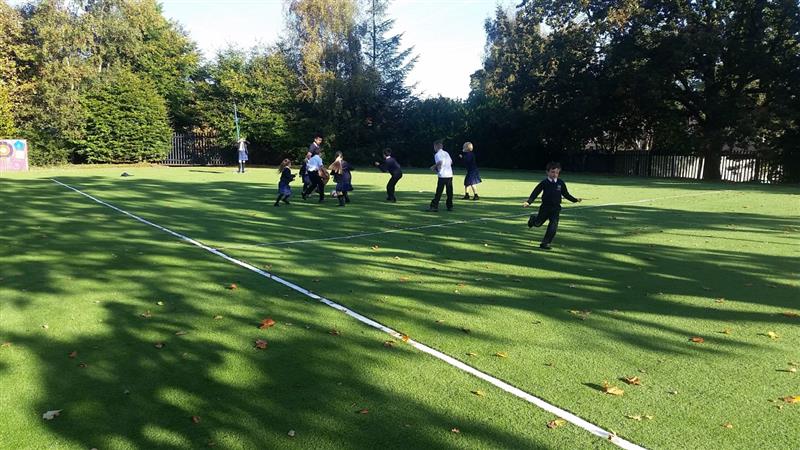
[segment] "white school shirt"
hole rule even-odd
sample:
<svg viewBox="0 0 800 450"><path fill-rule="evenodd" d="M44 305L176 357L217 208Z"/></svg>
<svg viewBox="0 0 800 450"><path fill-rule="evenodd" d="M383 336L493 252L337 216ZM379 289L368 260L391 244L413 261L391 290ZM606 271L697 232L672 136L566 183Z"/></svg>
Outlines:
<svg viewBox="0 0 800 450"><path fill-rule="evenodd" d="M434 160L435 164L442 163L437 173L439 178L453 178L452 164L452 160L450 156L447 152L441 149L435 153Z"/></svg>
<svg viewBox="0 0 800 450"><path fill-rule="evenodd" d="M306 168L307 172L312 172L317 171L323 166L323 162L320 156L315 154L310 158L306 164Z"/></svg>

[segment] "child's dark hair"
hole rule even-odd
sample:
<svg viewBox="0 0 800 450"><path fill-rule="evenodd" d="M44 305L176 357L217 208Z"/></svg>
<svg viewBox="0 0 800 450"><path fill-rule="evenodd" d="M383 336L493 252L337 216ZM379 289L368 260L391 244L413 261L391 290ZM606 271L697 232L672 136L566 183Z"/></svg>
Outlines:
<svg viewBox="0 0 800 450"><path fill-rule="evenodd" d="M391 156L392 154L392 152L391 148L387 148L383 149L383 155L386 156Z"/></svg>
<svg viewBox="0 0 800 450"><path fill-rule="evenodd" d="M278 171L279 173L283 171L284 168L288 167L291 163L291 161L287 158L282 161L278 169Z"/></svg>
<svg viewBox="0 0 800 450"><path fill-rule="evenodd" d="M558 162L552 161L548 163L546 167L546 170L549 171L553 169L557 169L561 170L562 168L560 163Z"/></svg>
<svg viewBox="0 0 800 450"><path fill-rule="evenodd" d="M435 140L433 143L434 146L443 146L443 140L441 139L437 139L439 140Z"/></svg>
<svg viewBox="0 0 800 450"><path fill-rule="evenodd" d="M322 139L324 138L322 134L320 133L315 133L313 138L314 140L318 138Z"/></svg>
<svg viewBox="0 0 800 450"><path fill-rule="evenodd" d="M336 151L335 154L335 158L337 158L342 157L343 159L343 153L340 151Z"/></svg>

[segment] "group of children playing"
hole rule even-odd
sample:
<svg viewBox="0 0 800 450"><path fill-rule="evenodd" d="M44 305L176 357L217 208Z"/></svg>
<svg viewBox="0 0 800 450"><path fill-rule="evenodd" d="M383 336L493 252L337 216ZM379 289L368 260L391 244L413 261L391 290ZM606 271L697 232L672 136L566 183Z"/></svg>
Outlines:
<svg viewBox="0 0 800 450"><path fill-rule="evenodd" d="M344 158L343 152L337 151L333 162L326 169L321 158L322 135L316 135L299 170L303 183L302 199L305 200L316 191L319 196L319 203L325 200L325 187L331 175L336 184L332 196L338 199L338 206L343 207L350 202L349 192L353 190L351 173L352 167ZM558 162L552 162L547 165L547 177L536 186L523 206L528 208L541 193L542 200L538 213L529 217L528 227L539 227L548 221L548 226L540 246L544 250L550 250L552 242L556 234L560 215L562 197L574 203L582 200L572 196L568 191L565 183L559 178L561 167ZM433 143L434 155L434 165L430 168L437 173L438 181L434 197L426 211L437 212L442 195L446 193L445 203L448 211L453 210L452 160L449 154L444 150L442 141L438 140ZM463 159L467 172L464 182L465 193L463 199L470 199L469 190L473 193L472 200L479 200L477 186L481 181L472 143L466 142L459 157ZM390 179L386 186L387 202L396 202L396 185L403 175L400 165L392 155L391 149L383 149L383 161L373 164L382 171L390 174ZM290 184L296 177L291 171L291 160L284 159L278 169L280 176L278 187L278 196L273 206L279 207L281 203L290 204L289 198L292 194Z"/></svg>

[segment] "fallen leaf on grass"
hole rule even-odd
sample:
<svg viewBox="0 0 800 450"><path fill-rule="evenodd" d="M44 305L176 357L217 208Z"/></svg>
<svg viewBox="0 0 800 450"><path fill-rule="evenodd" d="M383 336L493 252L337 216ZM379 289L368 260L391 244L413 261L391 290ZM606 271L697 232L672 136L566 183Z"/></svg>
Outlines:
<svg viewBox="0 0 800 450"><path fill-rule="evenodd" d="M589 315L591 314L591 310L569 310L569 313L576 316L582 320L586 320Z"/></svg>
<svg viewBox="0 0 800 450"><path fill-rule="evenodd" d="M616 396L620 396L624 395L624 390L618 387L611 385L606 381L604 381L602 386L603 388L603 392L607 394Z"/></svg>
<svg viewBox="0 0 800 450"><path fill-rule="evenodd" d="M166 344L162 342L158 342L154 344L154 346L155 348L160 349L164 347L165 345Z"/></svg>
<svg viewBox="0 0 800 450"><path fill-rule="evenodd" d="M295 430L289 430L287 434L288 436L292 438L295 437L296 433Z"/></svg>
<svg viewBox="0 0 800 450"><path fill-rule="evenodd" d="M341 334L340 330L332 329L330 331L329 329L329 334L333 336L340 336Z"/></svg>
<svg viewBox="0 0 800 450"><path fill-rule="evenodd" d="M688 339L692 342L697 343L704 343L704 338L696 336L695 336Z"/></svg>
<svg viewBox="0 0 800 450"><path fill-rule="evenodd" d="M719 298L715 300L715 303L720 304L724 303L725 301L725 299L723 298Z"/></svg>
<svg viewBox="0 0 800 450"><path fill-rule="evenodd" d="M148 310L141 314L141 317L146 318L148 319L152 317L152 313Z"/></svg>
<svg viewBox="0 0 800 450"><path fill-rule="evenodd" d="M726 422L726 423L722 425L722 427L727 429L731 429L733 428L733 424L729 422Z"/></svg>
<svg viewBox="0 0 800 450"><path fill-rule="evenodd" d="M44 413L43 412L42 418L46 420L52 420L56 417L60 415L60 412L64 411L62 410L52 410Z"/></svg>
<svg viewBox="0 0 800 450"><path fill-rule="evenodd" d="M395 343L394 341L388 340L386 341L384 341L383 346L387 348L393 348Z"/></svg>
<svg viewBox="0 0 800 450"><path fill-rule="evenodd" d="M261 339L257 339L254 344L257 349L266 349L267 347L267 341Z"/></svg>
<svg viewBox="0 0 800 450"><path fill-rule="evenodd" d="M159 306L164 306L164 302L162 301L158 301L156 304Z"/></svg>
<svg viewBox="0 0 800 450"><path fill-rule="evenodd" d="M440 319L436 320L436 323L443 323L444 321L444 319Z"/></svg>
<svg viewBox="0 0 800 450"><path fill-rule="evenodd" d="M44 324L40 326L44 329L49 329L49 325L48 324Z"/></svg>
<svg viewBox="0 0 800 450"><path fill-rule="evenodd" d="M566 420L559 418L547 422L547 428L554 429L562 426L566 424L567 422Z"/></svg>
<svg viewBox="0 0 800 450"><path fill-rule="evenodd" d="M719 332L722 334L730 335L732 332L732 330L728 328L725 329Z"/></svg>
<svg viewBox="0 0 800 450"><path fill-rule="evenodd" d="M450 431L453 433L459 434L460 433L460 429L458 428L452 428Z"/></svg>
<svg viewBox="0 0 800 450"><path fill-rule="evenodd" d="M70 358L73 359L77 357L77 351L73 351L68 354L69 359Z"/></svg>
<svg viewBox="0 0 800 450"><path fill-rule="evenodd" d="M796 395L798 396L789 396L781 398L785 403L793 404L796 403L800 403L800 395Z"/></svg>
<svg viewBox="0 0 800 450"><path fill-rule="evenodd" d="M470 392L476 396L480 397L484 397L486 393L480 390L474 390Z"/></svg>
<svg viewBox="0 0 800 450"><path fill-rule="evenodd" d="M78 364L79 369L80 368L84 368L88 367L88 364L84 362L82 362Z"/></svg>
<svg viewBox="0 0 800 450"><path fill-rule="evenodd" d="M641 385L641 381L638 376L633 376L629 377L624 377L623 379L627 384L632 385Z"/></svg>
<svg viewBox="0 0 800 450"><path fill-rule="evenodd" d="M477 354L473 352L469 352L467 353L466 354L466 355L472 357L477 356Z"/></svg>
<svg viewBox="0 0 800 450"><path fill-rule="evenodd" d="M197 424L201 422L201 417L199 416L193 416L192 415L191 420L194 424Z"/></svg>
<svg viewBox="0 0 800 450"><path fill-rule="evenodd" d="M12 343L7 341L5 343L4 341L0 347L6 348L12 346Z"/></svg>
<svg viewBox="0 0 800 450"><path fill-rule="evenodd" d="M462 327L459 329L463 332L468 334L472 332L471 331L469 328Z"/></svg>
<svg viewBox="0 0 800 450"><path fill-rule="evenodd" d="M403 277L399 277L399 281L401 282L405 282L410 281L410 279L409 277L401 276Z"/></svg>
<svg viewBox="0 0 800 450"><path fill-rule="evenodd" d="M230 290L234 290L238 289L238 288L237 284L233 283L231 283L227 288Z"/></svg>
<svg viewBox="0 0 800 450"><path fill-rule="evenodd" d="M800 313L795 312L791 311L787 311L780 314L783 315L783 316L791 318L796 318L800 317Z"/></svg>
<svg viewBox="0 0 800 450"><path fill-rule="evenodd" d="M271 327L275 325L276 322L271 318L265 318L260 322L259 329L266 329Z"/></svg>
<svg viewBox="0 0 800 450"><path fill-rule="evenodd" d="M642 420L642 416L638 415L626 415L625 417L633 420L640 421Z"/></svg>
<svg viewBox="0 0 800 450"><path fill-rule="evenodd" d="M223 319L223 316L219 315L215 315L213 318L213 320L219 320Z"/></svg>
<svg viewBox="0 0 800 450"><path fill-rule="evenodd" d="M779 338L779 335L773 331L770 331L765 334L765 335L771 339L775 340Z"/></svg>
<svg viewBox="0 0 800 450"><path fill-rule="evenodd" d="M410 338L409 337L408 335L402 335L401 338L403 341L404 342L408 342Z"/></svg>
<svg viewBox="0 0 800 450"><path fill-rule="evenodd" d="M365 408L358 411L356 411L356 413L361 414L368 414L369 412L369 410Z"/></svg>
<svg viewBox="0 0 800 450"><path fill-rule="evenodd" d="M493 355L502 358L508 358L508 353L506 352L497 352Z"/></svg>
<svg viewBox="0 0 800 450"><path fill-rule="evenodd" d="M186 331L180 330L182 331L178 331L174 334L177 336L182 336L188 334L188 332Z"/></svg>
<svg viewBox="0 0 800 450"><path fill-rule="evenodd" d="M377 251L381 248L377 245L374 245L370 248L374 251Z"/></svg>

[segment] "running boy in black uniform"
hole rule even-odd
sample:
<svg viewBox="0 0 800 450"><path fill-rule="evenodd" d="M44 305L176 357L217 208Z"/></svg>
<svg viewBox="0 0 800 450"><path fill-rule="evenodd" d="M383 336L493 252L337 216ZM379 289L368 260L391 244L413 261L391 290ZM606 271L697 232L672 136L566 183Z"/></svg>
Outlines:
<svg viewBox="0 0 800 450"><path fill-rule="evenodd" d="M542 192L542 201L537 215L531 215L528 221L528 227L539 227L543 225L545 221L549 221L545 235L539 247L544 250L550 250L552 242L556 234L558 225L561 208L561 196L574 203L583 201L582 199L573 197L568 191L565 183L559 177L561 167L559 163L555 162L550 162L547 166L547 177L538 184L533 191L527 201L523 203L523 207L529 207Z"/></svg>
<svg viewBox="0 0 800 450"><path fill-rule="evenodd" d="M375 166L379 168L383 172L388 172L391 176L389 181L386 186L387 197L387 201L392 202L396 202L395 189L397 182L401 179L403 175L401 167L394 157L393 158L391 149L387 148L383 150L384 162L374 162Z"/></svg>

